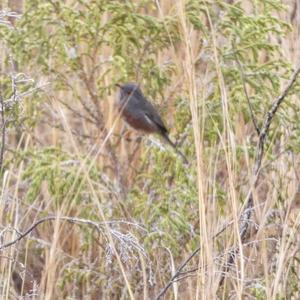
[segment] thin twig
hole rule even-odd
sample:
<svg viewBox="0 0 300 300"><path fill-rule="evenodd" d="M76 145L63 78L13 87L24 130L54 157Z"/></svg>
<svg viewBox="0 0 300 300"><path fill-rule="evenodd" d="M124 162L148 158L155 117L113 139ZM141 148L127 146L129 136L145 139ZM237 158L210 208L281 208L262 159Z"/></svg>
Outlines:
<svg viewBox="0 0 300 300"><path fill-rule="evenodd" d="M291 79L285 88L282 93L273 103L266 117L262 128L259 132L259 139L257 147L257 151L256 160L253 171L255 178L254 186L257 182L258 176L261 169L262 158L264 153L264 147L268 132L272 121L280 105L287 95L291 88L295 82L300 72L300 65L293 74ZM251 191L247 200L245 207L241 215L240 220L240 228L239 232L241 239L242 243L244 242L246 235L248 231L250 221L252 214L254 201L253 200L253 194ZM183 269L196 254L200 251L200 246L190 254L186 260L182 264L166 285L164 287L159 294L155 299L158 300L166 293L169 288L176 280L182 273L181 272ZM238 254L239 250L238 248L234 248L228 252L229 258L224 268L221 279L219 285L221 286L224 280L225 276L229 269L230 265L232 265L237 254ZM213 238L215 238L221 234L232 222L223 227ZM253 122L256 120L252 118ZM257 127L255 126L255 127L257 131Z"/></svg>
<svg viewBox="0 0 300 300"><path fill-rule="evenodd" d="M234 43L232 44L233 48L235 49L234 54L236 62L237 62L240 73L242 83L244 92L246 97L249 108L251 118L255 129L259 137L260 133L260 130L258 126L257 121L255 117L250 99L249 95L248 94L245 82L246 82L246 79L241 62L240 62L236 53L236 49Z"/></svg>
<svg viewBox="0 0 300 300"><path fill-rule="evenodd" d="M254 180L253 186L257 185L263 157L265 144L271 123L278 109L288 94L290 90L294 84L300 72L300 65L299 65L281 94L273 103L266 116L262 127L259 135L259 139L256 150L256 157L254 166L253 170ZM252 214L254 201L253 197L253 193L254 192L250 191L246 204L240 218L239 232L242 244L244 242L248 232L249 224ZM224 267L224 275L220 278L219 287L223 284L225 277L229 267L234 261L237 254L240 251L238 250L232 253Z"/></svg>
<svg viewBox="0 0 300 300"><path fill-rule="evenodd" d="M75 217L65 217L53 216L49 216L39 220L33 224L23 233L19 233L19 236L15 239L7 243L0 246L0 250L4 250L3 249L13 245L25 237L30 233L39 225L45 222L49 221L58 220L62 220L67 221L71 223L79 223L86 224L90 225L94 227L100 232L100 224L97 223L89 220L77 218Z"/></svg>
<svg viewBox="0 0 300 300"><path fill-rule="evenodd" d="M191 260L200 250L200 246L193 251L177 270L170 280L169 281L160 292L156 298L154 299L158 300L164 295L172 284L176 281L177 277L181 275L181 272L184 268ZM213 239L214 239L224 232L227 227L233 223L233 221L231 221L223 226L212 238Z"/></svg>
<svg viewBox="0 0 300 300"><path fill-rule="evenodd" d="M0 245L0 250L6 248L15 244L32 232L37 226L45 222L57 220L62 221L66 221L70 223L79 224L85 224L93 227L100 233L104 232L105 224L109 226L114 225L124 224L132 226L140 230L145 231L147 230L137 223L130 222L122 220L114 220L106 222L99 223L86 219L79 218L75 217L61 216L48 216L37 221L29 227L26 231L22 233L17 230L18 237L11 241L5 244ZM119 241L127 237L127 240L134 241L134 248L140 250L141 246L135 241L133 235L129 236L128 234L122 234L114 229L111 229L113 236Z"/></svg>
<svg viewBox="0 0 300 300"><path fill-rule="evenodd" d="M2 170L3 166L4 153L5 149L6 130L6 123L4 111L4 103L2 95L2 86L0 86L0 96L1 112L2 130L2 139L0 153L0 170Z"/></svg>
<svg viewBox="0 0 300 300"><path fill-rule="evenodd" d="M165 294L169 287L173 284L175 280L179 275L180 274L182 269L186 266L193 257L200 251L200 247L198 247L182 264L178 269L176 272L169 281L168 283L161 291L155 299L158 300Z"/></svg>

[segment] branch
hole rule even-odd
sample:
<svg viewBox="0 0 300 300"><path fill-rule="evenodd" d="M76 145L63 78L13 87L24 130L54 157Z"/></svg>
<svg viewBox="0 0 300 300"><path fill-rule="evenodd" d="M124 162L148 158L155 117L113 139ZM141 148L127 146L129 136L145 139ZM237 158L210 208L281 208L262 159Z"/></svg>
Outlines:
<svg viewBox="0 0 300 300"><path fill-rule="evenodd" d="M1 171L3 167L3 163L5 147L6 129L6 123L4 111L4 102L2 94L2 86L0 86L0 98L1 112L2 130L2 138L0 152L0 169Z"/></svg>
<svg viewBox="0 0 300 300"><path fill-rule="evenodd" d="M168 283L161 291L155 299L155 300L159 300L166 292L170 286L174 283L174 281L180 274L183 269L196 254L200 251L200 247L198 247L182 264L178 269L176 272L169 281Z"/></svg>
<svg viewBox="0 0 300 300"><path fill-rule="evenodd" d="M7 243L0 246L0 250L4 250L3 249L13 245L14 244L15 244L32 232L37 226L43 223L48 221L59 220L63 220L67 221L71 223L84 223L89 225L93 225L99 232L100 230L99 224L96 223L89 220L82 219L70 217L63 217L53 216L49 216L39 220L30 226L24 233L20 233L18 237L10 242Z"/></svg>
<svg viewBox="0 0 300 300"><path fill-rule="evenodd" d="M288 94L290 90L294 84L300 72L300 65L299 65L281 94L273 103L266 116L262 127L259 136L259 140L257 146L255 163L253 168L254 182L253 187L257 184L261 167L262 161L264 154L264 150L265 144L269 131L271 123L278 109ZM253 193L251 190L244 209L241 214L240 221L240 227L239 232L242 243L244 242L249 228L249 224L252 214L254 201L253 198ZM229 267L234 261L237 254L238 254L239 250L235 250L237 251L232 252L227 262L224 267L225 272L222 272L222 276L220 280L219 285L220 286L222 285Z"/></svg>
<svg viewBox="0 0 300 300"><path fill-rule="evenodd" d="M280 105L283 101L292 87L296 80L300 72L300 65L293 74L291 79L285 88L282 93L273 103L265 118L261 131L255 126L256 122L255 118L252 117L253 122L257 132L259 133L259 140L257 146L257 153L254 167L253 172L255 176L255 180L254 185L256 184L261 166L263 156L264 152L264 147L268 132L272 121ZM243 244L248 231L249 224L252 214L254 201L253 200L253 193L251 192L246 202L245 208L241 214L240 221L240 228L239 233ZM200 252L200 246L197 249L193 251L177 270L176 272L155 299L158 300L163 296L174 282L181 279L175 280L182 274L181 272L194 256ZM219 285L221 286L224 280L225 276L233 262L236 256L239 252L239 248L234 248L228 252L229 258L225 266L225 272L221 272L222 276ZM230 222L221 229L213 238L213 239L220 235L232 222ZM251 111L251 105L249 101L248 103ZM245 91L247 99L248 97L246 91Z"/></svg>
<svg viewBox="0 0 300 300"><path fill-rule="evenodd" d="M0 251L15 244L31 233L36 227L45 222L50 221L59 220L66 221L70 223L81 224L86 224L90 226L95 228L98 232L99 233L103 233L104 231L104 227L105 223L109 225L118 224L123 224L130 225L134 226L139 229L145 231L145 229L138 224L130 222L124 221L110 221L103 223L98 223L87 219L83 219L74 217L61 216L48 216L37 221L28 228L25 232L21 233L18 232L19 236L13 240L5 244L0 245ZM121 234L115 230L112 229L112 235L118 240L122 240L122 234ZM134 246L131 239L130 241L127 237L127 239L132 245L135 249L140 250L141 247L135 242Z"/></svg>
<svg viewBox="0 0 300 300"><path fill-rule="evenodd" d="M159 300L167 291L171 285L175 282L175 279L181 275L181 272L184 268L191 260L200 250L201 248L199 247L195 249L192 254L191 253L188 257L177 270L170 280L160 292L156 298L155 299L155 300ZM214 239L219 236L222 232L224 232L227 227L233 223L233 221L231 221L223 226L212 238L213 239Z"/></svg>
<svg viewBox="0 0 300 300"><path fill-rule="evenodd" d="M258 126L257 121L254 114L251 102L250 103L250 98L247 91L245 82L246 82L245 74L244 74L242 66L237 56L236 51L234 51L234 54L236 62L237 62L240 73L242 83L244 92L246 97L250 112L250 115L255 129L258 135L260 135L260 130ZM233 47L235 50L235 46L233 43Z"/></svg>

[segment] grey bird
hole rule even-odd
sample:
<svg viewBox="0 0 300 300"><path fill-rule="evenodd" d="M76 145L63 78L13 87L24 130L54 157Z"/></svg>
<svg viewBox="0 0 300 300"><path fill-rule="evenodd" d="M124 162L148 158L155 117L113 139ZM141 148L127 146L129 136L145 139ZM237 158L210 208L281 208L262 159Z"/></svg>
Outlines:
<svg viewBox="0 0 300 300"><path fill-rule="evenodd" d="M159 114L155 108L147 99L143 94L138 84L134 83L127 83L122 85L116 84L120 89L118 100L118 105L119 111L124 120L132 127L136 130L141 131L148 134L153 133L158 133L176 152L183 159L184 163L188 163L187 159L177 148L175 144L170 140L168 131L166 127Z"/></svg>

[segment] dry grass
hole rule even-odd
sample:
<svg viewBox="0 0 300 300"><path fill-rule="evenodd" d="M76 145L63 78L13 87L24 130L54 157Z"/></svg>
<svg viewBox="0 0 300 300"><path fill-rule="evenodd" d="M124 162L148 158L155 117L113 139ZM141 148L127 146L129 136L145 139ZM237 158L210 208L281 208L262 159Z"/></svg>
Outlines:
<svg viewBox="0 0 300 300"><path fill-rule="evenodd" d="M61 90L54 85L55 75L43 73L40 66L29 64L21 70L6 62L7 52L2 52L1 74L8 74L11 78L18 73L40 80L36 85L46 85L38 94L34 93L22 98L22 112L26 116L34 111L35 126L12 126L7 130L4 171L2 175L0 213L0 245L15 239L33 224L46 216L57 217L41 223L14 245L1 250L0 271L0 299L15 299L23 296L36 286L35 292L27 299L154 299L175 273L179 265L199 246L201 251L189 263L165 294L165 299L284 299L299 297L299 211L298 152L285 148L291 137L294 125L289 123L277 124L269 137L258 183L254 186L253 169L255 161L254 148L258 139L251 121L242 112L233 112L233 106L219 51L224 41L207 5L204 21L208 31L209 54L200 42L202 34L189 23L184 0L176 1L153 1L153 9L145 8L144 13L166 21L166 16L177 15L179 40L155 54L156 64L162 69L167 68L169 62L173 63L169 84L158 92L145 84L138 70L133 80L138 80L146 91L156 94L156 104L160 107L173 137L182 142L181 149L189 155L190 167L185 167L173 152L154 137L141 140L136 132L124 133L124 125L114 108L115 89L111 86L122 75L110 72L112 49L108 46L103 48L100 56L95 52L94 62L84 56L81 62L86 74L91 74L94 66L100 63L102 67L95 72L95 78L85 78L83 73L64 72L65 65L57 66L52 62L57 71L66 76L71 89ZM300 8L291 1L285 0L288 9L277 16L293 25L293 30L277 42L277 36L270 36L281 48L281 54L295 67L300 61ZM245 200L251 191L254 196L254 212L247 237L244 242L240 236L240 216ZM221 287L219 285L229 253L233 246L240 250ZM217 122L207 104L218 89L221 111ZM45 176L39 189L30 200L30 189L43 171L45 165L54 172ZM294 106L286 106L281 115L289 116L300 107L295 94L290 100ZM90 122L91 116L83 105L91 106L97 117ZM0 9L17 10L8 0ZM269 60L264 52L258 57L262 65ZM253 2L243 1L243 7L250 12ZM208 141L207 134L213 129L217 137ZM109 13L104 13L101 21L104 25L110 18ZM110 92L102 96L99 86L108 88ZM269 105L279 94L274 92L272 98L265 101ZM280 91L287 82L279 77ZM52 191L50 181L61 190ZM83 43L77 51L84 51L87 45ZM249 96L253 96L255 90L248 87ZM213 238L226 224L226 230ZM8 44L0 42L3 50ZM261 111L258 118L267 111ZM71 5L75 1L65 1ZM43 155L47 158L41 163ZM165 24L166 31L171 29ZM102 78L100 85L97 78Z"/></svg>

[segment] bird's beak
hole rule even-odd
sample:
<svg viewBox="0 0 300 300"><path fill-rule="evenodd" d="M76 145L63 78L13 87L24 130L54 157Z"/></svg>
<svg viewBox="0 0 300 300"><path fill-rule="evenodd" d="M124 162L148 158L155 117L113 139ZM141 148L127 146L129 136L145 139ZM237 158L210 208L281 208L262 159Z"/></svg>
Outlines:
<svg viewBox="0 0 300 300"><path fill-rule="evenodd" d="M116 87L122 88L122 86L120 84L116 83L115 86L118 86Z"/></svg>

